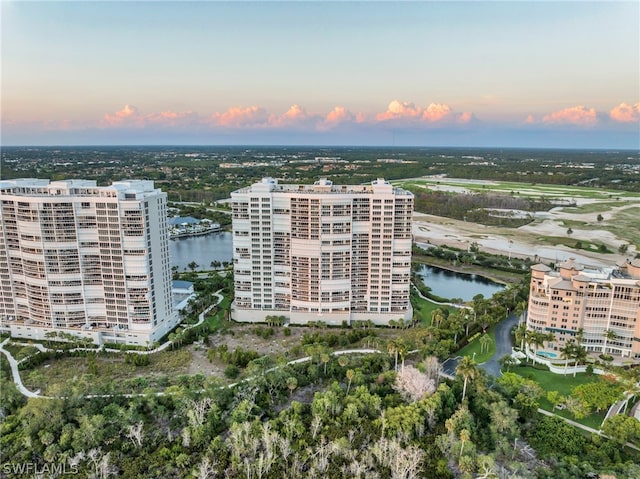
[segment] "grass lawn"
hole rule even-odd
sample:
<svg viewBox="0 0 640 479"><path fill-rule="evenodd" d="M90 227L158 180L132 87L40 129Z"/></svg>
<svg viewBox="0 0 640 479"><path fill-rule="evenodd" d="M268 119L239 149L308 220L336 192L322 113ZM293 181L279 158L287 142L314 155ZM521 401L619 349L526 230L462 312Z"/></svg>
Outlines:
<svg viewBox="0 0 640 479"><path fill-rule="evenodd" d="M492 340L484 352L481 352L481 348L482 344L480 340L482 334L470 343L457 352L456 355L472 357L477 364L481 364L489 360L496 353L495 328L491 327L487 333Z"/></svg>
<svg viewBox="0 0 640 479"><path fill-rule="evenodd" d="M512 371L526 378L535 380L546 392L553 391L557 391L563 396L567 396L571 395L572 389L579 385L602 381L597 375L588 375L584 373L578 373L575 378L570 374L565 375L559 374L555 374L549 371L535 369L529 366L514 368ZM553 410L551 403L544 397L540 399L540 407L561 416L575 421L592 428L599 429L606 414L606 410L599 413L594 412L590 415L582 419L576 419L567 410Z"/></svg>
<svg viewBox="0 0 640 479"><path fill-rule="evenodd" d="M440 305L428 300L422 299L412 288L412 298L414 298L413 305L414 303L414 315L418 317L420 324L426 327L431 325L431 320L432 314L436 309L441 308L446 310L452 308Z"/></svg>
<svg viewBox="0 0 640 479"><path fill-rule="evenodd" d="M222 301L218 306L216 314L209 315L205 318L205 322L209 325L211 332L214 332L221 329L224 329L226 325L231 324L225 320L225 316L230 307L231 302L229 298L225 296Z"/></svg>

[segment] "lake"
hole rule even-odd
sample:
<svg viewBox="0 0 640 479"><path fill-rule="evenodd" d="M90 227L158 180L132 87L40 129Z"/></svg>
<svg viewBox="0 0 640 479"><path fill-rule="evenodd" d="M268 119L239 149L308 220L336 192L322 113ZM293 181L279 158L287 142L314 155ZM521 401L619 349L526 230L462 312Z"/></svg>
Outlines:
<svg viewBox="0 0 640 479"><path fill-rule="evenodd" d="M188 264L194 260L200 266L196 269L207 270L211 269L210 263L216 260L221 262L226 261L231 262L233 249L232 238L232 232L219 232L200 236L173 239L169 241L169 248L171 260L171 266L178 266L179 271L183 271L188 270Z"/></svg>
<svg viewBox="0 0 640 479"><path fill-rule="evenodd" d="M179 271L187 271L189 262L194 261L199 265L198 270L208 270L212 261L232 261L233 241L232 232L220 232L201 236L174 239L169 241L169 247L172 266L178 266ZM476 294L482 294L487 298L491 297L494 293L503 289L504 285L499 284L480 276L473 274L458 273L423 264L417 273L423 277L425 284L431 288L433 294L445 298L461 298L466 301L471 300Z"/></svg>
<svg viewBox="0 0 640 479"><path fill-rule="evenodd" d="M425 284L430 287L433 294L441 297L450 299L455 298L460 298L466 301L472 300L473 297L478 294L483 294L485 298L491 297L494 293L504 289L504 285L492 281L479 275L459 273L428 265L421 265L420 269L416 272L423 278Z"/></svg>

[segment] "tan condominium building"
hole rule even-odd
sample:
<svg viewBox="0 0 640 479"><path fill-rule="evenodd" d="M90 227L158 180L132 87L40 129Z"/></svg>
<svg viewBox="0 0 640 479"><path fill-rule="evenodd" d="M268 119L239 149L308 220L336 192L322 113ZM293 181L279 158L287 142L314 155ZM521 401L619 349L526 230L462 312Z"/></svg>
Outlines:
<svg viewBox="0 0 640 479"><path fill-rule="evenodd" d="M390 320L412 320L412 308L409 300L412 236L413 194L379 179L368 185L336 185L324 178L311 185L279 184L276 179L266 178L259 182L232 193L235 297L232 307L232 318L238 321L261 322L269 316L283 316L292 324L305 324L312 321L320 321L332 325L369 320L376 324L388 324Z"/></svg>
<svg viewBox="0 0 640 479"><path fill-rule="evenodd" d="M146 345L159 339L177 323L178 315L173 311L168 238L166 194L154 188L153 182L140 180L115 182L110 186L98 187L95 181L83 180L51 181L44 179L0 180L0 327L14 336L41 340L64 333L91 340L97 344L110 343Z"/></svg>
<svg viewBox="0 0 640 479"><path fill-rule="evenodd" d="M572 259L558 265L557 272L542 264L532 265L532 272L527 321L527 328L535 330L554 333L555 340L545 344L546 348L556 352L549 355L560 355L558 352L570 339L579 340L588 352L596 352L625 357L640 359L640 260L629 261L619 264L617 268L606 270L589 270L578 264Z"/></svg>

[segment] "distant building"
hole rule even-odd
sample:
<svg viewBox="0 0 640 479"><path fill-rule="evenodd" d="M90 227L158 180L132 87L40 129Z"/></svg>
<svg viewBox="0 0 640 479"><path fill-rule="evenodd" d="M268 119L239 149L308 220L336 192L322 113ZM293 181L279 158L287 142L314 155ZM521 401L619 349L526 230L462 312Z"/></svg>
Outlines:
<svg viewBox="0 0 640 479"><path fill-rule="evenodd" d="M232 319L239 321L261 322L269 315L284 316L292 323L301 324L316 321L337 325L357 320L370 320L377 324L388 324L390 320L412 320L412 308L409 300L411 263L413 195L380 179L369 185L356 186L336 185L324 178L312 185L280 185L275 179L265 178L260 182L232 193L235 297L232 307Z"/></svg>
<svg viewBox="0 0 640 479"><path fill-rule="evenodd" d="M173 217L168 220L169 226L169 234L171 239L175 238L202 235L220 231L220 224L207 219L200 220L189 215L188 217Z"/></svg>
<svg viewBox="0 0 640 479"><path fill-rule="evenodd" d="M583 334L582 345L590 352L597 352L640 359L640 260L620 264L618 269L608 270L587 270L572 259L558 265L558 270L554 271L547 266L541 264L533 265L527 319L527 328L547 332L552 332L555 336L556 340L545 345L558 352L568 340L576 340L580 329Z"/></svg>
<svg viewBox="0 0 640 479"><path fill-rule="evenodd" d="M69 333L82 338L90 338L96 343L118 343L144 345L158 340L176 325L179 315L173 311L167 221L167 196L148 181L137 180L114 182L111 186L97 187L95 181L81 180L54 181L39 179L0 180L0 326L16 337L42 340L58 332Z"/></svg>

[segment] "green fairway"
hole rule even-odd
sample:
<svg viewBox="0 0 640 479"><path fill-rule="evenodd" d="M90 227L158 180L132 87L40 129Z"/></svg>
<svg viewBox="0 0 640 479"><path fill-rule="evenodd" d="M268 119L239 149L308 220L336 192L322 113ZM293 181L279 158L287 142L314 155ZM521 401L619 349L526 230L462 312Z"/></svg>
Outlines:
<svg viewBox="0 0 640 479"><path fill-rule="evenodd" d="M605 200L619 197L636 196L638 194L619 190L608 190L586 187L580 187L564 185L541 184L516 182L476 181L462 179L442 178L421 178L404 181L394 181L393 183L403 187L408 186L423 187L434 185L462 188L475 192L496 192L512 194L521 197L541 197L576 199L576 198ZM619 207L621 204L616 203Z"/></svg>

